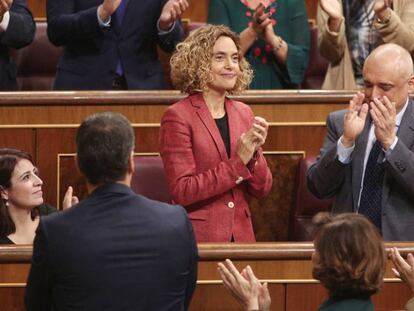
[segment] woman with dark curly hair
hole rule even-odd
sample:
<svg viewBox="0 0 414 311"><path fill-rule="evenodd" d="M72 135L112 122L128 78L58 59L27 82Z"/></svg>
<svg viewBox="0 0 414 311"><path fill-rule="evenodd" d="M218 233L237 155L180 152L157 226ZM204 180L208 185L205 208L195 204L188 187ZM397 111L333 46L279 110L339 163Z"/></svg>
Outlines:
<svg viewBox="0 0 414 311"><path fill-rule="evenodd" d="M40 216L48 214L56 211L56 209L44 203L42 189L43 183L38 174L38 170L34 165L32 158L28 153L16 149L0 148L0 191L1 195L0 206L0 244L32 244L39 221ZM72 188L69 188L65 195L63 206L65 208L77 203L77 198L72 196Z"/></svg>
<svg viewBox="0 0 414 311"><path fill-rule="evenodd" d="M261 197L269 193L272 183L272 177L261 148L267 138L268 124L263 118L255 117L251 109L243 103L230 99L226 95L238 93L246 89L252 79L252 72L249 65L242 55L238 36L226 27L207 25L196 30L183 42L177 45L177 49L171 59L171 75L174 86L190 95L168 108L161 121L160 138L160 151L164 164L168 183L173 201L186 207L194 228L197 242L206 242L255 241L249 209L245 194Z"/></svg>
<svg viewBox="0 0 414 311"><path fill-rule="evenodd" d="M385 271L386 257L385 249L380 235L376 227L362 215L352 213L346 213L333 216L327 213L320 213L314 219L315 226L314 253L312 257L313 266L313 277L321 282L327 288L330 298L319 307L318 311L373 311L374 307L371 301L370 297L377 292L382 284ZM244 306L246 310L253 310L266 311L270 310L270 296L266 284L261 285L249 266L244 269L241 275L229 259L219 264L218 268L225 285Z"/></svg>

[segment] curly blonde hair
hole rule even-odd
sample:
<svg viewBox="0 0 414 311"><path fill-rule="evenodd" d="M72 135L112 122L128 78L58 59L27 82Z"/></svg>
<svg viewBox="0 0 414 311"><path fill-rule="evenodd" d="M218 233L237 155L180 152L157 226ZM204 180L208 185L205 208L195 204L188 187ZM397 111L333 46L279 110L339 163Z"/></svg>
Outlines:
<svg viewBox="0 0 414 311"><path fill-rule="evenodd" d="M321 213L315 216L314 221L316 229L314 243L315 251L317 259L313 269L313 277L318 280L328 289L330 296L337 299L358 297L367 298L377 292L382 283L383 277L385 271L386 255L383 243L380 235L377 229L370 221L360 214L348 213L340 214L335 216L325 213Z"/></svg>
<svg viewBox="0 0 414 311"><path fill-rule="evenodd" d="M171 69L171 77L174 87L184 93L191 94L197 92L208 90L208 84L212 81L211 70L212 51L215 44L218 39L223 36L231 38L234 42L237 48L239 56L239 63L240 73L233 89L227 92L230 94L237 94L248 88L253 76L253 72L249 64L242 55L239 36L227 27L222 25L206 25L195 30L182 42L177 45L176 50L172 56L170 61Z"/></svg>

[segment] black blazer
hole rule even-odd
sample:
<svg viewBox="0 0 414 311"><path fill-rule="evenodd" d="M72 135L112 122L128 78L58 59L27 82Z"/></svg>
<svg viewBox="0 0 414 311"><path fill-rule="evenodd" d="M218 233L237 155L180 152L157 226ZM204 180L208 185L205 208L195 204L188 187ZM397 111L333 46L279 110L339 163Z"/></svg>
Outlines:
<svg viewBox="0 0 414 311"><path fill-rule="evenodd" d="M97 9L103 0L47 0L48 35L51 42L58 46L64 46L64 53L58 65L54 88L62 90L111 89L114 75L119 58L123 66L125 76L129 89L161 89L166 86L161 64L158 59L157 44L165 51L171 52L182 37L184 31L178 21L171 32L163 35L159 35L156 24L161 13L165 0L129 0L124 18L121 26L114 13L111 22L111 27L102 29L99 24L97 16Z"/></svg>
<svg viewBox="0 0 414 311"><path fill-rule="evenodd" d="M183 208L151 200L135 194L129 187L119 184L109 184L97 188L89 197L70 209L44 217L40 221L34 244L32 264L28 279L25 301L27 310L69 310L106 311L115 310L187 310L195 286L197 270L197 249L191 225Z"/></svg>
<svg viewBox="0 0 414 311"><path fill-rule="evenodd" d="M0 32L0 90L17 90L16 77L17 71L15 63L10 60L9 48L20 48L29 45L33 40L35 33L36 26L31 13L27 8L25 0L14 0L12 5L9 11L10 15L9 25L5 32Z"/></svg>

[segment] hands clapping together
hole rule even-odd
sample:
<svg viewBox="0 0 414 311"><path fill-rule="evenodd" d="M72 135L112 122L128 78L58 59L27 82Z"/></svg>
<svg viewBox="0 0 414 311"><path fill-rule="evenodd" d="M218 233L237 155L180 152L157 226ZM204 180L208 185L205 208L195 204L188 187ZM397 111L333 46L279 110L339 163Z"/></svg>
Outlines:
<svg viewBox="0 0 414 311"><path fill-rule="evenodd" d="M351 147L364 128L367 115L369 111L375 130L376 139L382 144L383 149L387 150L393 143L396 137L395 129L396 119L396 110L395 103L390 101L386 95L381 98L375 98L367 104L365 101L365 95L359 91L351 100L347 112L344 117L344 131L341 140L342 144L346 147Z"/></svg>
<svg viewBox="0 0 414 311"><path fill-rule="evenodd" d="M161 29L165 31L169 30L173 25L175 20L180 17L185 10L189 7L188 0L168 0L165 4L162 10L159 20L159 25ZM104 0L102 4L98 8L98 12L99 16L102 21L107 21L111 15L113 15L120 5L122 0ZM0 0L3 2L12 0Z"/></svg>
<svg viewBox="0 0 414 311"><path fill-rule="evenodd" d="M252 158L257 150L265 143L268 131L268 127L269 127L267 122L264 118L260 117L255 117L254 122L251 128L247 132L242 134L238 140L237 145L237 153L245 165L252 159Z"/></svg>

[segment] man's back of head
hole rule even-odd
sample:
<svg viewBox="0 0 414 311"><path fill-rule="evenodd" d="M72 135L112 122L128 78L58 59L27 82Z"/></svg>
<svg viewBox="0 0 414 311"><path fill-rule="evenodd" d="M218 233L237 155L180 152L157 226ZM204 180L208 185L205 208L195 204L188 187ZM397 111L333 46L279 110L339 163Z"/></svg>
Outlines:
<svg viewBox="0 0 414 311"><path fill-rule="evenodd" d="M133 130L128 120L121 114L112 112L96 113L88 117L80 126L76 134L77 156L77 162L80 170L90 184L95 185L99 185L116 182L124 179L128 171L129 160L133 152L135 139Z"/></svg>
<svg viewBox="0 0 414 311"><path fill-rule="evenodd" d="M68 210L42 218L35 238L32 267L29 276L26 297L27 311L50 310L52 305L57 310L117 311L122 310L166 310L183 311L187 309L195 286L197 271L197 249L191 225L183 208L151 200L135 194L129 186L130 178L134 170L133 161L134 135L130 124L126 118L116 113L99 113L89 117L81 124L76 137L78 164L88 183L89 196Z"/></svg>

